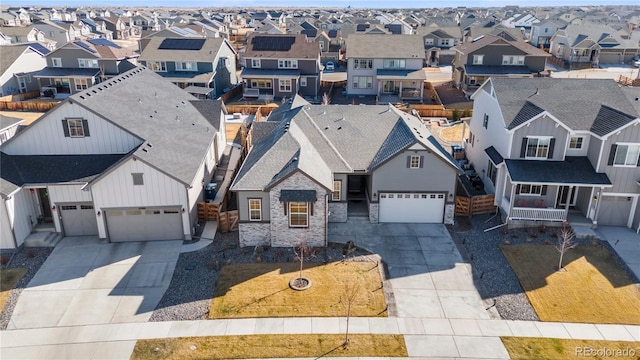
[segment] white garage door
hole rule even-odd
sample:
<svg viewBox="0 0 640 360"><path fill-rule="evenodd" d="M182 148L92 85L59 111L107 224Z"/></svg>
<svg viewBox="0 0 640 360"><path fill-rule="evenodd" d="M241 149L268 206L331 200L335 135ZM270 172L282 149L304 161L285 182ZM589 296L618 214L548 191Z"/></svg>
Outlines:
<svg viewBox="0 0 640 360"><path fill-rule="evenodd" d="M89 204L71 204L67 205L60 205L59 207L62 218L62 225L65 236L85 236L98 235L98 230L96 216L93 205Z"/></svg>
<svg viewBox="0 0 640 360"><path fill-rule="evenodd" d="M443 221L445 198L444 194L424 193L381 193L379 205L379 222L386 223L442 223Z"/></svg>
<svg viewBox="0 0 640 360"><path fill-rule="evenodd" d="M598 225L621 226L627 226L631 213L631 209L633 202L633 198L624 196L602 196L598 218Z"/></svg>
<svg viewBox="0 0 640 360"><path fill-rule="evenodd" d="M129 209L109 210L105 211L107 222L108 237L111 242L144 241L157 240L183 240L182 221L179 208L165 208L163 209Z"/></svg>

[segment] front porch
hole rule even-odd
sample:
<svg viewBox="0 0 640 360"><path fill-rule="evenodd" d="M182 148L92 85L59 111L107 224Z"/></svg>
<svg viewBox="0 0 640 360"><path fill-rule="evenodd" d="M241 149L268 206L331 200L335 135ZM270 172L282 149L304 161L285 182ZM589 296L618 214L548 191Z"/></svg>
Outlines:
<svg viewBox="0 0 640 360"><path fill-rule="evenodd" d="M422 69L418 70L378 70L377 75L377 79L378 85L377 94L380 99L384 97L396 97L399 101L414 100L422 101L424 94L424 82L426 78L424 71Z"/></svg>

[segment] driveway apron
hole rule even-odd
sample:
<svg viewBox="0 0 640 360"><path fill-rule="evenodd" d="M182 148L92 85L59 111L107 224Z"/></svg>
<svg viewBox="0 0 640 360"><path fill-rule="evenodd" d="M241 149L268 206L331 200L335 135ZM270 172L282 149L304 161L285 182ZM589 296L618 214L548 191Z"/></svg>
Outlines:
<svg viewBox="0 0 640 360"><path fill-rule="evenodd" d="M100 244L98 237L69 237L62 240L21 294L7 329L21 329L45 327L141 322L147 322L170 283L180 250L183 241L159 241Z"/></svg>

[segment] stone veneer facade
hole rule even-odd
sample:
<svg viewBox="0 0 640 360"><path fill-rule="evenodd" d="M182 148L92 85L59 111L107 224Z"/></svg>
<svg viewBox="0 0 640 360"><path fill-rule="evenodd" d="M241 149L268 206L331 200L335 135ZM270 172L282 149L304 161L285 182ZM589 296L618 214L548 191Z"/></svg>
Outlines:
<svg viewBox="0 0 640 360"><path fill-rule="evenodd" d="M240 223L238 227L239 227L239 242L241 247L261 245L270 245L271 240L270 227L270 223L255 222L253 223L249 222L247 223Z"/></svg>
<svg viewBox="0 0 640 360"><path fill-rule="evenodd" d="M344 202L329 202L329 222L347 222L348 218L348 203Z"/></svg>
<svg viewBox="0 0 640 360"><path fill-rule="evenodd" d="M449 203L445 205L444 224L451 225L453 225L455 220L454 218L455 216L455 204L451 203Z"/></svg>
<svg viewBox="0 0 640 360"><path fill-rule="evenodd" d="M369 203L369 219L370 223L378 223L379 221L379 203Z"/></svg>
<svg viewBox="0 0 640 360"><path fill-rule="evenodd" d="M270 220L271 246L276 247L291 247L297 245L300 241L304 240L307 246L325 246L326 226L326 206L328 190L306 176L299 172L290 176L272 188L269 193L270 199ZM281 190L316 190L317 198L316 202L311 204L313 207L313 215L309 211L309 223L307 228L293 228L289 227L288 209L285 215L285 204L279 200Z"/></svg>

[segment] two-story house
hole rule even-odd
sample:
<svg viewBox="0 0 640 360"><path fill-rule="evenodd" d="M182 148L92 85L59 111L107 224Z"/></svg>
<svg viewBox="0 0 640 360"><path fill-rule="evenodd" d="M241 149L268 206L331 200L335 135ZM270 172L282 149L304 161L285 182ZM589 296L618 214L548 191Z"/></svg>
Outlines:
<svg viewBox="0 0 640 360"><path fill-rule="evenodd" d="M425 57L423 38L419 36L400 35L351 34L346 40L347 74L347 95L370 95L396 97L402 100L423 99L423 85L426 78L423 68Z"/></svg>
<svg viewBox="0 0 640 360"><path fill-rule="evenodd" d="M34 27L42 32L46 38L55 42L57 48L75 39L71 30L67 27L61 26L62 22L54 22L46 20L40 20L35 22L34 23Z"/></svg>
<svg viewBox="0 0 640 360"><path fill-rule="evenodd" d="M551 54L566 61L573 67L597 67L601 64L618 64L630 62L633 57L640 54L640 46L637 39L623 39L614 29L607 25L589 23L581 25L567 25L566 28L558 30L551 40L550 49Z"/></svg>
<svg viewBox="0 0 640 360"><path fill-rule="evenodd" d="M421 120L390 105L311 105L297 95L271 113L266 121L254 122L252 126L252 146L231 187L237 196L239 215L239 233L241 246L269 245L283 247L294 246L303 239L310 246L327 246L327 222L346 222L351 218L377 223L453 223L455 178L460 171L455 161L438 143Z"/></svg>
<svg viewBox="0 0 640 360"><path fill-rule="evenodd" d="M71 96L3 144L0 150L0 249L21 247L34 230L49 232L63 236L93 236L111 242L190 239L197 223L197 202L203 201L204 184L209 182L226 144L224 121L224 105L219 100L198 100L148 69L136 68Z"/></svg>
<svg viewBox="0 0 640 360"><path fill-rule="evenodd" d="M500 36L488 35L483 35L473 41L463 43L455 47L456 53L453 63L453 81L462 89L466 91L473 91L486 80L490 77L529 77L540 76L545 70L547 58L551 56L542 50L534 47L523 41L515 39L506 33L501 33Z"/></svg>
<svg viewBox="0 0 640 360"><path fill-rule="evenodd" d="M424 46L426 58L426 62L429 66L450 65L454 58L455 54L453 47L459 44L461 36L460 29L457 27L427 27L425 31L427 33L423 36L424 40Z"/></svg>
<svg viewBox="0 0 640 360"><path fill-rule="evenodd" d="M544 49L550 49L551 39L559 29L561 29L567 26L567 23L561 20L557 19L546 19L536 23L532 24L531 27L529 37L530 44L533 46Z"/></svg>
<svg viewBox="0 0 640 360"><path fill-rule="evenodd" d="M301 34L271 35L253 33L248 36L246 51L243 58L243 69L241 75L244 86L243 96L247 98L262 98L266 97L275 98L292 97L298 94L304 97L317 99L319 95L320 83L320 48L318 44L309 41L305 35Z"/></svg>
<svg viewBox="0 0 640 360"><path fill-rule="evenodd" d="M22 45L10 45L0 46L0 52L2 55L0 58L0 96L15 94L39 89L38 83L34 76L39 71L43 69L46 65L45 55L48 50L42 47L38 47L28 44Z"/></svg>
<svg viewBox="0 0 640 360"><path fill-rule="evenodd" d="M236 72L235 51L232 45L225 38L175 38L151 37L138 59L140 63L165 78L189 92L199 97L208 98L215 98L222 94L233 85L238 83Z"/></svg>
<svg viewBox="0 0 640 360"><path fill-rule="evenodd" d="M91 39L70 42L46 55L46 68L34 75L38 80L42 95L63 98L75 93L84 91L95 84L136 67L135 60L137 56L132 50L121 47L105 39Z"/></svg>
<svg viewBox="0 0 640 360"><path fill-rule="evenodd" d="M473 116L470 122L470 137L465 145L468 158L482 178L487 191L495 194L495 205L499 206L508 224L537 221L548 222L575 222L595 225L613 225L637 228L640 221L640 121L638 111L638 90L628 94L612 80L589 80L538 78L529 79L490 78L473 94L474 104Z"/></svg>

